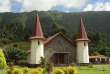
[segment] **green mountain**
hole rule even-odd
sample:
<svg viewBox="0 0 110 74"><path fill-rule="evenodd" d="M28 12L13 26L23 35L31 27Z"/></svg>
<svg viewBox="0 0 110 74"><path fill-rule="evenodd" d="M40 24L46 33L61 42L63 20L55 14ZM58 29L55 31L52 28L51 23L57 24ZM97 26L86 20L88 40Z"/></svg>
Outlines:
<svg viewBox="0 0 110 74"><path fill-rule="evenodd" d="M85 25L86 30L89 30L87 29L92 28L92 30L94 30L98 29L101 33L106 34L106 40L110 42L110 20L109 22L110 18L110 12L108 11L92 12L94 11L86 12L68 12L70 13L65 12L61 12L54 10L56 11L34 11L30 12L16 13L8 12L4 13L0 13L0 22L3 21L7 23L15 22L19 24L22 24L24 28L25 27L27 26L29 27L33 27L34 21L35 21L36 13L40 14L39 15L40 20L42 28L43 28L43 32L46 33L50 33L51 31L51 27L53 23L54 22L61 25L66 28L69 33L72 34L73 34L74 31L78 31L77 30L79 23L80 17L82 17L84 25Z"/></svg>

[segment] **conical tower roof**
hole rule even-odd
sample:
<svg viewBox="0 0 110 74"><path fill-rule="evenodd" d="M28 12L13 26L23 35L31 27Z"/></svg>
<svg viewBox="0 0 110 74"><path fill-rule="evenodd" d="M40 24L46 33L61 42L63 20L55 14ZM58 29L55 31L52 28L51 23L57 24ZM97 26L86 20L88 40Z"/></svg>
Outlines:
<svg viewBox="0 0 110 74"><path fill-rule="evenodd" d="M33 39L44 39L44 38L41 26L38 15L37 13L36 18L33 29L31 37L29 38L30 40Z"/></svg>
<svg viewBox="0 0 110 74"><path fill-rule="evenodd" d="M78 30L77 36L75 41L90 41L87 36L83 23L82 18L80 18L80 22Z"/></svg>

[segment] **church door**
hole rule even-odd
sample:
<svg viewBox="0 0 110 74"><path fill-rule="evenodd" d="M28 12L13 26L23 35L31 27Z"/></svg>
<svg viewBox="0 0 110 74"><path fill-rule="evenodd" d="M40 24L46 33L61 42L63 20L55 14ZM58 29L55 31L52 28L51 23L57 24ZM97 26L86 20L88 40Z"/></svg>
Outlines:
<svg viewBox="0 0 110 74"><path fill-rule="evenodd" d="M56 54L56 64L64 64L64 54Z"/></svg>

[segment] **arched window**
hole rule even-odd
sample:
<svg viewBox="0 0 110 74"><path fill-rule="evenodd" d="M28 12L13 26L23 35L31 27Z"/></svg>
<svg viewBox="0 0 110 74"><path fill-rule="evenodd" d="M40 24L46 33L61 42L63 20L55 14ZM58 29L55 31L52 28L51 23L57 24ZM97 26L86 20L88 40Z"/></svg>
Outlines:
<svg viewBox="0 0 110 74"><path fill-rule="evenodd" d="M38 45L40 45L40 41L38 41Z"/></svg>
<svg viewBox="0 0 110 74"><path fill-rule="evenodd" d="M84 41L84 46L86 46L86 43Z"/></svg>

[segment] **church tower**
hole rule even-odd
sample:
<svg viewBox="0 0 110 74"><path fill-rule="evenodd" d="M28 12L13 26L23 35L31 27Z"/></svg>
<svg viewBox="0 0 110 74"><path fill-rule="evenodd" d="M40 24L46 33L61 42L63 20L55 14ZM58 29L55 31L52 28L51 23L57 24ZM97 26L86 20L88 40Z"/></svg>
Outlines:
<svg viewBox="0 0 110 74"><path fill-rule="evenodd" d="M77 35L76 40L75 39L77 46L76 50L77 52L77 63L80 64L84 64L89 63L89 59L88 46L88 42L90 42L90 41L87 36L83 23L82 18L80 18L80 22Z"/></svg>
<svg viewBox="0 0 110 74"><path fill-rule="evenodd" d="M39 19L38 15L37 13L36 18L33 29L31 37L29 39L31 42L31 50L30 59L30 63L28 64L39 64L40 58L40 57L44 57L44 37L42 31L41 25Z"/></svg>

